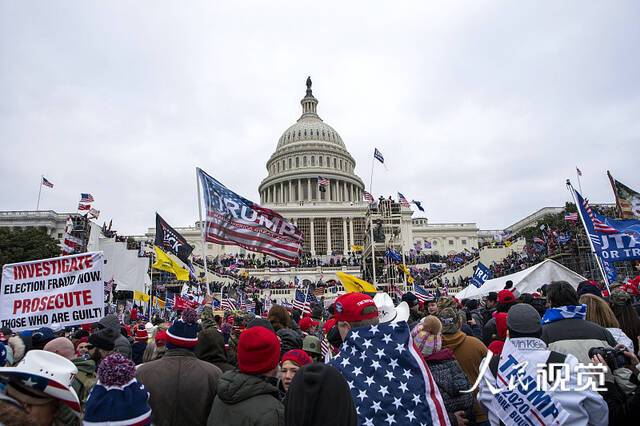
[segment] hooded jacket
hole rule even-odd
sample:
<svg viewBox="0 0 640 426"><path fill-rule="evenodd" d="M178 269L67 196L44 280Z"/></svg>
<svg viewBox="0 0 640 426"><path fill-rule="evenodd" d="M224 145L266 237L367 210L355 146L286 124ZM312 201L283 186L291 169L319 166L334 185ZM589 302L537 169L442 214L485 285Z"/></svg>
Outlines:
<svg viewBox="0 0 640 426"><path fill-rule="evenodd" d="M458 330L455 334L442 334L442 344L443 348L448 348L452 351L462 370L471 384L475 383L478 376L480 363L487 356L487 347L478 339L468 335ZM473 413L476 422L480 423L487 420L487 416L476 400L473 409ZM477 394L476 390L473 395Z"/></svg>
<svg viewBox="0 0 640 426"><path fill-rule="evenodd" d="M149 404L152 409L152 423L157 426L176 426L181 425L190 426L205 425L216 392L217 382L221 375L220 369L209 363L197 359L192 351L179 348L168 350L161 359L142 364L137 369L136 378L143 384L150 394Z"/></svg>
<svg viewBox="0 0 640 426"><path fill-rule="evenodd" d="M353 400L348 384L339 371L332 366L320 363L314 363L306 366L297 372L291 384L284 402L285 406L285 426L323 426L327 425L356 426L358 422L358 418Z"/></svg>
<svg viewBox="0 0 640 426"><path fill-rule="evenodd" d="M471 388L471 385L455 358L454 354L450 349L446 348L427 356L425 360L442 395L443 401L452 424L456 424L454 413L458 411L464 411L469 418L474 400L471 393L461 393Z"/></svg>
<svg viewBox="0 0 640 426"><path fill-rule="evenodd" d="M284 328L277 331L276 335L280 338L281 344L281 355L293 349L302 349L302 338L300 334L291 329Z"/></svg>
<svg viewBox="0 0 640 426"><path fill-rule="evenodd" d="M575 390L578 385L576 369L578 362L575 356L567 355L564 368L568 368L570 372L570 379L566 390L551 391L555 400L570 414L563 426L607 425L608 411L607 405L599 394L589 389L579 391ZM550 352L544 342L535 338L515 338L511 340L522 355L524 359L532 365L546 364L549 357ZM496 384L496 379L488 367L479 386L478 400L486 407L489 413L489 421L492 426L500 425L500 420L492 409L494 396L486 383L490 382L495 387L503 387ZM564 377L565 372L561 372L559 377ZM610 423L613 425L618 423Z"/></svg>
<svg viewBox="0 0 640 426"><path fill-rule="evenodd" d="M98 323L104 328L108 328L114 330L118 336L115 341L115 346L114 351L122 354L130 359L132 358L131 344L127 338L121 334L121 326L115 314L110 314L102 318Z"/></svg>
<svg viewBox="0 0 640 426"><path fill-rule="evenodd" d="M217 395L214 400L207 423L208 426L284 426L284 407L278 398L278 389L273 385L267 382L264 377L248 375L235 370L230 370L223 374L218 383Z"/></svg>
<svg viewBox="0 0 640 426"><path fill-rule="evenodd" d="M83 407L91 390L97 381L96 370L96 366L94 360L86 360L82 358L77 358L72 360L73 364L78 368L78 372L73 381L72 386L76 393Z"/></svg>
<svg viewBox="0 0 640 426"><path fill-rule="evenodd" d="M195 354L200 360L211 363L219 368L223 372L231 370L234 368L228 361L225 349L224 338L215 328L211 327L205 329L198 334L198 343L195 349Z"/></svg>

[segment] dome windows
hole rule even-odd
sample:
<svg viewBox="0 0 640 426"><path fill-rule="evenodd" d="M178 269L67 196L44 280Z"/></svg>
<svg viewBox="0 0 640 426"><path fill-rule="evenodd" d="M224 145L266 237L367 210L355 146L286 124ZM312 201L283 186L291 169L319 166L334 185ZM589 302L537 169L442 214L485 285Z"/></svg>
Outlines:
<svg viewBox="0 0 640 426"><path fill-rule="evenodd" d="M311 156L311 166L315 166L315 156Z"/></svg>
<svg viewBox="0 0 640 426"><path fill-rule="evenodd" d="M320 155L318 159L319 161L319 166L322 167L323 165L323 157L321 156Z"/></svg>
<svg viewBox="0 0 640 426"><path fill-rule="evenodd" d="M288 160L288 168L291 169L292 167L292 160L290 157Z"/></svg>
<svg viewBox="0 0 640 426"><path fill-rule="evenodd" d="M307 167L307 158L305 155L303 158L303 167Z"/></svg>
<svg viewBox="0 0 640 426"><path fill-rule="evenodd" d="M295 160L296 168L299 168L300 166L300 158L298 157L297 156Z"/></svg>

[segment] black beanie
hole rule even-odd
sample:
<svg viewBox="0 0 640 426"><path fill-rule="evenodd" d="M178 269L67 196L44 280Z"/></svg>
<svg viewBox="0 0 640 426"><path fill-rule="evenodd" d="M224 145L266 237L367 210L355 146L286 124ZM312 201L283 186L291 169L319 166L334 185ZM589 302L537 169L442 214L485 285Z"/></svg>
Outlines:
<svg viewBox="0 0 640 426"><path fill-rule="evenodd" d="M105 328L89 336L88 342L93 345L97 348L107 351L112 351L115 347L115 341L118 336L116 332L112 329Z"/></svg>

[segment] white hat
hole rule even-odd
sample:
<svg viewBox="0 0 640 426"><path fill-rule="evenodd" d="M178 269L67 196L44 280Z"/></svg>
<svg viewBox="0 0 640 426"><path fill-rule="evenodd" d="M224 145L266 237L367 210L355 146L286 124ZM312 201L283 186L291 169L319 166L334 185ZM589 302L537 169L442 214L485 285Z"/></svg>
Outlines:
<svg viewBox="0 0 640 426"><path fill-rule="evenodd" d="M375 294L374 301L379 311L379 323L395 323L409 320L410 310L408 305L406 302L402 302L396 307L393 302L392 298L387 293L384 292Z"/></svg>
<svg viewBox="0 0 640 426"><path fill-rule="evenodd" d="M76 367L72 362L61 356L51 352L40 350L30 350L25 356L20 363L13 367L0 367L0 375L18 380L24 387L39 391L53 398L57 399L72 409L76 415L80 416L81 410L80 403L77 395L72 386L73 381L78 371Z"/></svg>

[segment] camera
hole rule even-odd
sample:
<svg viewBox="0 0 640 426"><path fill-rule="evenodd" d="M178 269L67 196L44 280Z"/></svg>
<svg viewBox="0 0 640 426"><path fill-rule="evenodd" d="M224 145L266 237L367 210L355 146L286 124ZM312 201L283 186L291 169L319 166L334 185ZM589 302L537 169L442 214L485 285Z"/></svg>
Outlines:
<svg viewBox="0 0 640 426"><path fill-rule="evenodd" d="M588 354L589 358L593 358L593 356L597 355L601 355L606 362L608 366L612 371L619 368L623 367L628 364L628 361L622 350L610 348L600 347L594 347L589 350Z"/></svg>

